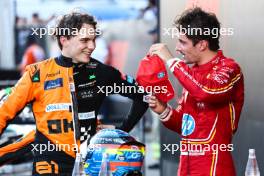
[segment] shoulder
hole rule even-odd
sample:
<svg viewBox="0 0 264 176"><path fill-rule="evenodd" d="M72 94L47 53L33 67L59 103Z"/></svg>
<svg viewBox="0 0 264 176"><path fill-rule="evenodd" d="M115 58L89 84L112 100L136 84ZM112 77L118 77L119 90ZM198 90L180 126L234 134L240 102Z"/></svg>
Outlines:
<svg viewBox="0 0 264 176"><path fill-rule="evenodd" d="M231 58L223 57L222 59L221 57L216 65L216 70L220 70L226 72L230 74L242 74L241 68L239 64L233 59Z"/></svg>
<svg viewBox="0 0 264 176"><path fill-rule="evenodd" d="M29 74L31 77L35 75L39 72L41 71L39 70L44 70L50 67L51 65L56 64L55 59L56 58L50 58L45 60L32 64L31 64L27 66L26 67L26 71L30 73Z"/></svg>

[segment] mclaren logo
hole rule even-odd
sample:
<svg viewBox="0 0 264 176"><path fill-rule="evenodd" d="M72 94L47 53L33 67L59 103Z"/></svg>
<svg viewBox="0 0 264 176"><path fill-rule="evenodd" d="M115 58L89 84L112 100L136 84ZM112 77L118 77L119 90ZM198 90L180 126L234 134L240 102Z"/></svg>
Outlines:
<svg viewBox="0 0 264 176"><path fill-rule="evenodd" d="M52 73L48 73L46 76L46 78L50 77L54 77L58 75L60 75L60 70L56 71L58 72Z"/></svg>

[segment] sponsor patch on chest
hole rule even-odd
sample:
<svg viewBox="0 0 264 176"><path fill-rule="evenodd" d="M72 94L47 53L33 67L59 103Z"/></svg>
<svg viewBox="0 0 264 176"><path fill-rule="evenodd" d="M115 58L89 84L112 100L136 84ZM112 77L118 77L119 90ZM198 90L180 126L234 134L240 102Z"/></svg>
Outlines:
<svg viewBox="0 0 264 176"><path fill-rule="evenodd" d="M44 90L48 90L53 89L60 87L63 87L63 79L62 78L58 78L58 79L46 81L44 83Z"/></svg>
<svg viewBox="0 0 264 176"><path fill-rule="evenodd" d="M80 120L84 120L91 119L95 118L95 111L92 111L90 112L78 113L78 116Z"/></svg>
<svg viewBox="0 0 264 176"><path fill-rule="evenodd" d="M49 104L47 105L45 110L46 112L61 111L69 111L71 106L71 104L69 103L60 103L56 104Z"/></svg>
<svg viewBox="0 0 264 176"><path fill-rule="evenodd" d="M195 129L195 121L193 117L189 114L184 113L182 119L182 136L187 136L193 133Z"/></svg>

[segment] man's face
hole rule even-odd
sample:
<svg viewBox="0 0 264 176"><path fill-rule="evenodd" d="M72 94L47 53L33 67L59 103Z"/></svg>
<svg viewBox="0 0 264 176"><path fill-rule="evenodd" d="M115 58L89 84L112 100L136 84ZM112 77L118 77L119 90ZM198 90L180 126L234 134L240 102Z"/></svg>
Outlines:
<svg viewBox="0 0 264 176"><path fill-rule="evenodd" d="M184 34L180 34L179 36L179 40L177 44L176 45L176 52L180 52L184 57L183 59L185 60L187 64L192 64L198 62L200 57L200 52L198 48L198 45L193 46L193 42L189 39Z"/></svg>
<svg viewBox="0 0 264 176"><path fill-rule="evenodd" d="M90 61L90 57L96 46L95 42L96 36L96 32L94 26L89 24L83 24L81 29L79 30L78 35L74 36L69 39L66 39L66 41L62 43L63 47L63 51L69 56L72 58L74 63L87 63Z"/></svg>

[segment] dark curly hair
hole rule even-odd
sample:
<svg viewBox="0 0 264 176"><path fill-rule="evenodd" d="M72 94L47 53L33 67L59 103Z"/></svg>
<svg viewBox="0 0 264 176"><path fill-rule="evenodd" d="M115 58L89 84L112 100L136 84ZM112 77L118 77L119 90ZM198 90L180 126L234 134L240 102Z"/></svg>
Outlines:
<svg viewBox="0 0 264 176"><path fill-rule="evenodd" d="M197 8L186 10L178 19L176 18L175 22L174 22L177 28L180 32L184 29L185 31L188 29L194 31L196 30L194 29L199 29L201 32L193 34L194 33L185 33L187 38L191 40L192 40L194 47L199 41L204 40L208 41L209 45L209 49L213 51L217 51L219 48L220 27L220 24L215 14L206 12L204 11L200 8L196 7ZM216 34L212 32L216 30Z"/></svg>
<svg viewBox="0 0 264 176"><path fill-rule="evenodd" d="M96 29L96 25L97 23L94 18L93 16L83 13L78 13L74 12L74 13L67 14L62 16L58 22L55 30L54 35L56 38L60 49L62 49L62 45L60 42L60 37L63 36L67 37L67 39L69 39L74 36L74 32L76 35L77 30L79 31L83 25L84 24L89 24L94 26L94 29Z"/></svg>

